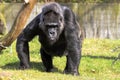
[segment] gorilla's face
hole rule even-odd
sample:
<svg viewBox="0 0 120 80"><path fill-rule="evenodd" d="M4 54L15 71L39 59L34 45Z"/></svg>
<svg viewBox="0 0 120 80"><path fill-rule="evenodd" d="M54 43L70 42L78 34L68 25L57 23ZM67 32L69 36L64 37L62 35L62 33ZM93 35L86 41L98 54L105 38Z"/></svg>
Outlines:
<svg viewBox="0 0 120 80"><path fill-rule="evenodd" d="M50 10L52 11L49 11L43 14L43 20L42 18L43 22L42 20L43 24L43 28L44 26L43 30L45 33L49 41L56 41L59 37L61 33L63 30L63 17L58 14L60 13L55 13L57 12Z"/></svg>

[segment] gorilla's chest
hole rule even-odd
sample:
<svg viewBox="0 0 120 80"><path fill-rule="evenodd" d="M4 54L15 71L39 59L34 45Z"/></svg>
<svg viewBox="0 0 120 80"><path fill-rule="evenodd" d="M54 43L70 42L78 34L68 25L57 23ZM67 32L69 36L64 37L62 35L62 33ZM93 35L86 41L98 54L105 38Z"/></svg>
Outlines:
<svg viewBox="0 0 120 80"><path fill-rule="evenodd" d="M43 39L39 42L41 42L41 47L44 49L47 54L54 56L61 56L66 55L66 49L67 43L65 39L66 38L64 38L57 40L54 44L50 45L52 44L48 44L50 43L46 41L48 40Z"/></svg>
<svg viewBox="0 0 120 80"><path fill-rule="evenodd" d="M54 56L62 56L66 54L66 43L64 43L62 44L50 46L45 46L44 49L47 54Z"/></svg>

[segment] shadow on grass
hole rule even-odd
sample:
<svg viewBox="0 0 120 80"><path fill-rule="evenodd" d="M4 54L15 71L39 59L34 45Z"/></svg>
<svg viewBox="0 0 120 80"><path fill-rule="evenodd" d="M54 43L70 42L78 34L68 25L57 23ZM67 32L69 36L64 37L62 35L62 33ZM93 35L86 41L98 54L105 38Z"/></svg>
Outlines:
<svg viewBox="0 0 120 80"><path fill-rule="evenodd" d="M97 59L103 59L114 60L116 57L111 56L113 57L105 56L98 56L86 55L81 56L83 57L87 57Z"/></svg>
<svg viewBox="0 0 120 80"><path fill-rule="evenodd" d="M33 70L31 69L36 70L38 70L42 72L45 72L45 70L44 66L42 62L30 62L30 69ZM11 62L13 63L9 63L3 66L0 66L0 68L8 70L20 70L19 67L19 62ZM55 67L54 67L53 71L54 70L53 72L57 72L62 73L62 71Z"/></svg>

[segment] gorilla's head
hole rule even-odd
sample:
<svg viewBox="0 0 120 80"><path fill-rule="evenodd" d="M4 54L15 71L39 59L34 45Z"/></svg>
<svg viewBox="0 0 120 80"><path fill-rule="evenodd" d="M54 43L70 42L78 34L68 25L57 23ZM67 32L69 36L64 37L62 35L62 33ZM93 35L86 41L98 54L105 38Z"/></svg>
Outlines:
<svg viewBox="0 0 120 80"><path fill-rule="evenodd" d="M49 41L53 41L54 42L58 39L60 35L63 30L64 26L63 28L64 23L64 19L62 9L63 8L59 7L61 6L56 3L50 3L52 4L45 5L42 10L42 13L40 21L41 21L40 24L40 28L41 26L44 33L45 33Z"/></svg>

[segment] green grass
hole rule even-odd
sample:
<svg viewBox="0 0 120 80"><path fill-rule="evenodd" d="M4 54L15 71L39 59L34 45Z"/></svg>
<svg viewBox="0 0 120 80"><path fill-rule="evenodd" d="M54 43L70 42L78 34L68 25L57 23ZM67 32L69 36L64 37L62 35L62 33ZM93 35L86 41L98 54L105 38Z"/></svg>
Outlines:
<svg viewBox="0 0 120 80"><path fill-rule="evenodd" d="M18 68L19 64L19 60L18 60L16 51L15 50L15 41L12 45L12 46L1 52L0 57L0 80L120 80L120 60L116 61L115 64L112 65L112 63L116 57L117 57L120 52L120 50L119 48L114 52L113 53L114 48L118 47L120 46L120 40L99 39L85 39L83 44L82 53L82 57L79 69L80 75L81 76L75 76L63 74L62 71L64 70L66 59L65 57L55 57L54 60L54 66L56 67L55 72L49 73L45 72L44 69L39 52L39 50L40 46L38 40L37 42L37 38L36 38L30 42L30 52L31 68L27 70L19 70Z"/></svg>

